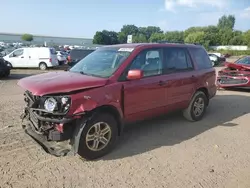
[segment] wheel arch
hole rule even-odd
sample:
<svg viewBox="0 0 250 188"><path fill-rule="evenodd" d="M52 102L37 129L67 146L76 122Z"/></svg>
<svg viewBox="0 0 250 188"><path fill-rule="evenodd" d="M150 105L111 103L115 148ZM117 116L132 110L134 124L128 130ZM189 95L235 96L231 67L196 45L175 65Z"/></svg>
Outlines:
<svg viewBox="0 0 250 188"><path fill-rule="evenodd" d="M47 63L43 61L40 61L39 64L39 68L42 63L46 65L47 67Z"/></svg>
<svg viewBox="0 0 250 188"><path fill-rule="evenodd" d="M208 89L205 87L201 87L197 89L196 92L199 91L203 92L206 96L207 98L207 106L209 103L209 98L210 100Z"/></svg>
<svg viewBox="0 0 250 188"><path fill-rule="evenodd" d="M112 105L103 105L101 106L100 106L96 108L92 111L90 112L95 113L108 113L112 115L113 115L113 116L117 122L118 130L118 132L119 136L120 136L123 130L123 126L122 115L121 115L116 107Z"/></svg>

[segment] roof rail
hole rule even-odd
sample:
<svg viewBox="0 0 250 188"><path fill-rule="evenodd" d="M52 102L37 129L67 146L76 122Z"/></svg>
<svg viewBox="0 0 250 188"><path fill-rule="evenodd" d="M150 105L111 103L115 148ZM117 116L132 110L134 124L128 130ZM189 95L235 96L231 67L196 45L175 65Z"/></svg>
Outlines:
<svg viewBox="0 0 250 188"><path fill-rule="evenodd" d="M184 41L177 41L171 42L173 41L162 40L164 41L159 41L156 43L175 43L184 44Z"/></svg>
<svg viewBox="0 0 250 188"><path fill-rule="evenodd" d="M203 44L197 43L185 43L184 41L180 41L170 42L172 41L169 42L165 40L166 41L159 41L156 43L166 43L179 44L183 44L196 45L201 45Z"/></svg>

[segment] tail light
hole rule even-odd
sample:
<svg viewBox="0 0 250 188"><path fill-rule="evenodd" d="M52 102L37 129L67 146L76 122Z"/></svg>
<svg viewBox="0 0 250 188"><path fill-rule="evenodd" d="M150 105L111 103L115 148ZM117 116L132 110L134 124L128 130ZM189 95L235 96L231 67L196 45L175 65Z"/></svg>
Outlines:
<svg viewBox="0 0 250 188"><path fill-rule="evenodd" d="M71 59L70 56L67 57L69 63L70 61L71 63Z"/></svg>
<svg viewBox="0 0 250 188"><path fill-rule="evenodd" d="M52 58L51 59L50 57L49 62L52 62Z"/></svg>

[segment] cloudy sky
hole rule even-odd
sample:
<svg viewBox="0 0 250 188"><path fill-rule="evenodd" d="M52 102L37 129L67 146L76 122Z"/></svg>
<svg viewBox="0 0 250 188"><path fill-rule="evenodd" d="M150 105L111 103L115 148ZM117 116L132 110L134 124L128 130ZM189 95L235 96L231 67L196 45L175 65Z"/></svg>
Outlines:
<svg viewBox="0 0 250 188"><path fill-rule="evenodd" d="M1 2L1 15L2 15L0 32L21 33L28 33L55 36L80 37L93 37L96 31L105 29L110 30L119 31L123 24L134 24L138 26L160 26L164 31L169 30L183 30L193 26L201 26L217 24L218 18L225 14L234 14L236 18L236 22L235 29L244 30L250 29L250 0L124 0L70 0L53 0L55 1L45 0L41 1L37 0L10 0Z"/></svg>

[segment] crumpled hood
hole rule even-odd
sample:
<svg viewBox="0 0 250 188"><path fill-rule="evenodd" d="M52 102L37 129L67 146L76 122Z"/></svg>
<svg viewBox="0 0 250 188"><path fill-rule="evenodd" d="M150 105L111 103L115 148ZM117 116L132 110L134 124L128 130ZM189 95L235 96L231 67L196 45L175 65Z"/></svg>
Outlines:
<svg viewBox="0 0 250 188"><path fill-rule="evenodd" d="M225 66L229 68L231 68L237 70L245 70L250 71L250 66L245 65L241 64L231 63L225 63Z"/></svg>
<svg viewBox="0 0 250 188"><path fill-rule="evenodd" d="M66 72L61 71L59 72L53 72L36 75L27 77L20 80L19 79L18 85L26 90L28 90L34 94L34 95L41 96L48 94L63 93L71 92L72 91L91 88L103 86L106 84L108 79L89 76L78 73L76 73L65 71Z"/></svg>

